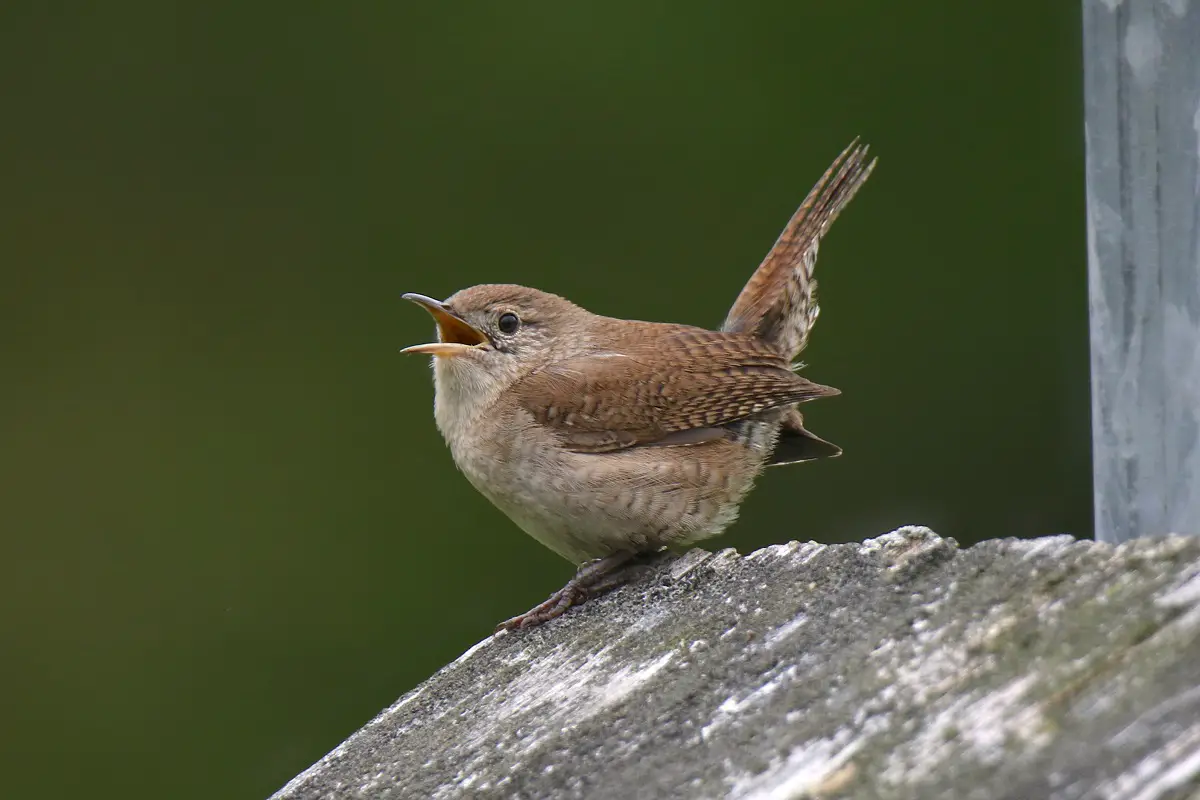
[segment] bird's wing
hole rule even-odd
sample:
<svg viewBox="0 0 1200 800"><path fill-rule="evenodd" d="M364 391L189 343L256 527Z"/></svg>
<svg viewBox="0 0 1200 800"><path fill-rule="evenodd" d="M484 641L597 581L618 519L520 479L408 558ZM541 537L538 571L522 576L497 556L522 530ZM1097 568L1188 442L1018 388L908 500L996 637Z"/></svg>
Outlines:
<svg viewBox="0 0 1200 800"><path fill-rule="evenodd" d="M563 446L579 452L606 452L640 445L697 443L725 433L717 427L766 410L839 393L836 389L816 384L795 374L779 354L752 336L709 331L681 326L654 326L661 332L640 342L625 342L613 351L593 352L554 362L523 378L512 390L536 422L558 433Z"/></svg>

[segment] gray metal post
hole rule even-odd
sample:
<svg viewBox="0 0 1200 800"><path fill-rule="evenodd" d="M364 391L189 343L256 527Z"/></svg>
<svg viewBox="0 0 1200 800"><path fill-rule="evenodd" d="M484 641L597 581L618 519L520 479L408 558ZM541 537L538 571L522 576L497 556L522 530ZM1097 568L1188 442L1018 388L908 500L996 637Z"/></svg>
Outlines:
<svg viewBox="0 0 1200 800"><path fill-rule="evenodd" d="M1085 110L1095 512L1096 539L1112 542L1171 532L1200 535L1200 171L1200 3L1187 0L1084 0Z"/></svg>

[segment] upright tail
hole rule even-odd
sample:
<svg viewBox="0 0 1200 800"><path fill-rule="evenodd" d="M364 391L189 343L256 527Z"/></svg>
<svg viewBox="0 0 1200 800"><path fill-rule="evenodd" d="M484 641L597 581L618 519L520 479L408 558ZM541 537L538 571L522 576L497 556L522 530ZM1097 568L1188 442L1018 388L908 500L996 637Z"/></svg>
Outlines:
<svg viewBox="0 0 1200 800"><path fill-rule="evenodd" d="M753 333L770 344L792 362L804 348L819 311L816 295L817 283L813 276L820 240L875 167L876 160L867 161L868 147L855 139L835 160L812 189L739 295L721 330ZM840 455L841 448L813 434L804 427L802 413L794 406L784 412L777 441L767 464L775 466Z"/></svg>
<svg viewBox="0 0 1200 800"><path fill-rule="evenodd" d="M835 160L812 189L735 301L722 327L724 331L752 333L771 344L791 362L805 347L809 333L819 314L816 293L817 284L813 276L820 241L840 212L866 180L875 166L876 160L867 161L868 146L859 144L856 138Z"/></svg>

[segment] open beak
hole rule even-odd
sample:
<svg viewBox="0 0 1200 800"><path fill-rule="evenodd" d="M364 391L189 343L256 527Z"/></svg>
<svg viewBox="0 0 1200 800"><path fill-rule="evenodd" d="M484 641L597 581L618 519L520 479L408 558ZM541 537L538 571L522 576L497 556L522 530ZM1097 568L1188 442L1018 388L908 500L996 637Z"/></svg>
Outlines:
<svg viewBox="0 0 1200 800"><path fill-rule="evenodd" d="M402 349L400 353L413 353L440 356L453 356L462 354L487 344L489 340L485 334L458 316L443 302L415 293L405 293L402 298L422 306L434 319L438 328L439 342L415 345Z"/></svg>

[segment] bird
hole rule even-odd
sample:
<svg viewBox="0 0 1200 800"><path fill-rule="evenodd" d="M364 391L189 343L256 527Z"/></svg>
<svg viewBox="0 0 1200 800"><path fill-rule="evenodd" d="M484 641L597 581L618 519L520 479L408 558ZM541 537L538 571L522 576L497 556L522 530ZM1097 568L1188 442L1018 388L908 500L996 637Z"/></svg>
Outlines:
<svg viewBox="0 0 1200 800"><path fill-rule="evenodd" d="M841 448L807 430L798 404L841 393L800 375L797 360L819 315L814 270L822 237L876 167L856 138L832 163L806 197L736 299L718 330L682 324L622 319L595 314L558 295L515 284L484 284L462 289L443 301L412 292L402 296L424 308L436 321L437 341L406 347L400 352L432 356L435 421L459 470L477 491L534 539L577 566L574 577L542 603L497 625L497 632L538 626L595 596L628 582L647 558L663 550L683 548L721 533L736 519L740 505L763 469L841 455Z"/></svg>

